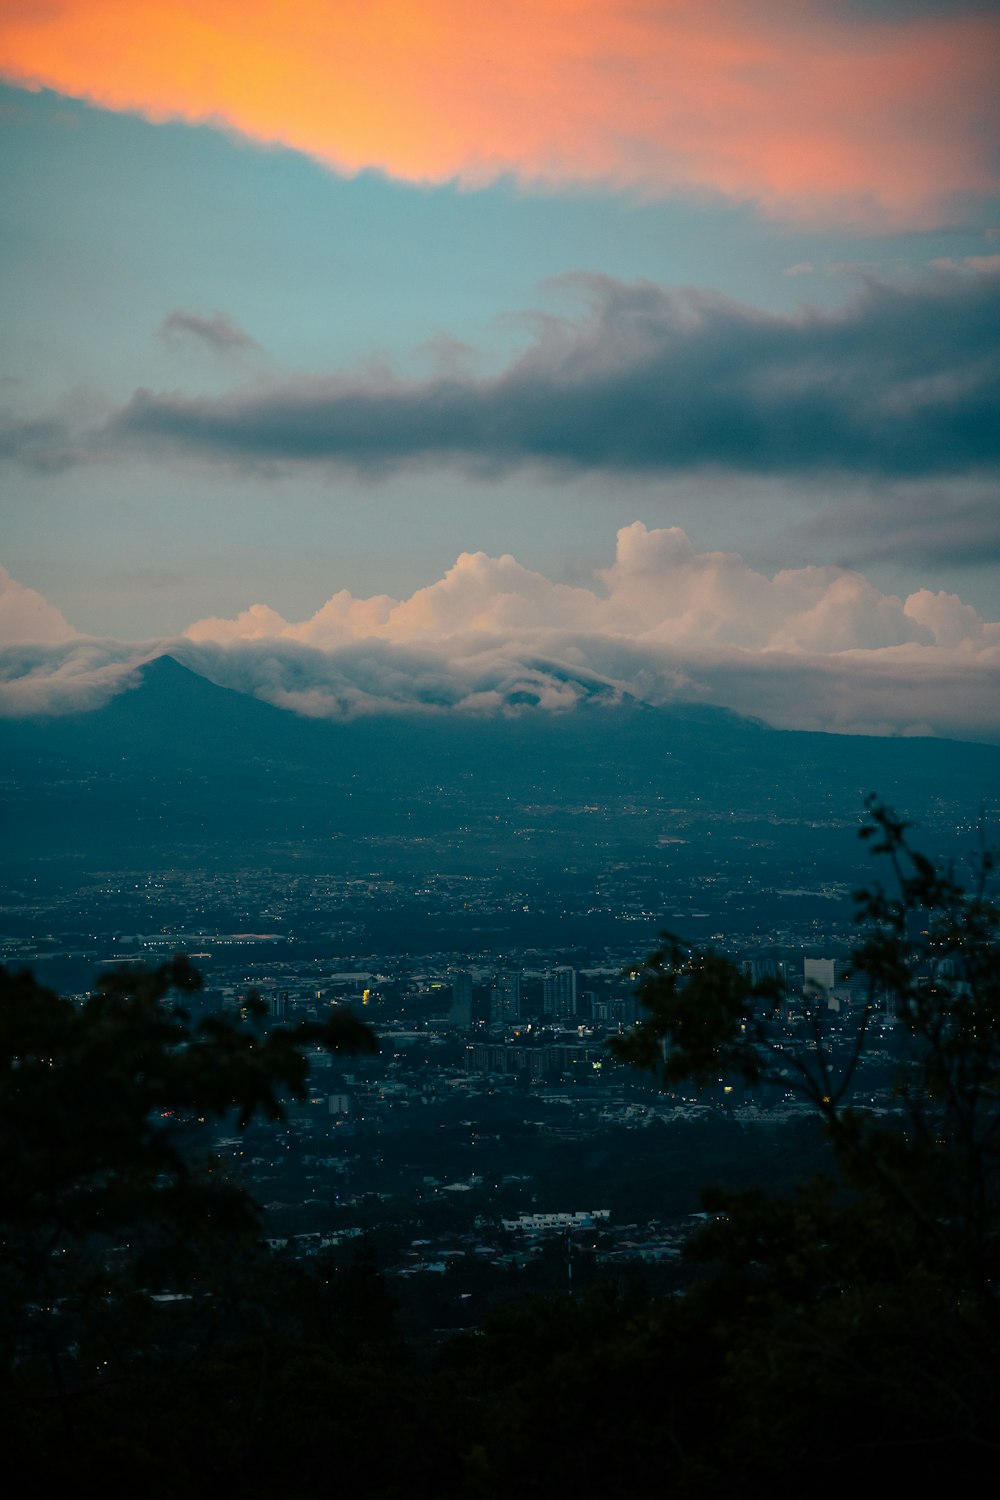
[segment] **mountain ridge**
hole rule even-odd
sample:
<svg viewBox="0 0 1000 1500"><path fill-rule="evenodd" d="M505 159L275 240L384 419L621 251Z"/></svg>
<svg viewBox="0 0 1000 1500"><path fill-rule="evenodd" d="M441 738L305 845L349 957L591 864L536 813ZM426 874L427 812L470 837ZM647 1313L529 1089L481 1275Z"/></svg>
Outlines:
<svg viewBox="0 0 1000 1500"><path fill-rule="evenodd" d="M964 823L1000 801L1000 746L930 739L884 739L779 729L711 705L586 704L562 713L537 708L487 717L458 711L401 711L334 721L301 716L210 680L168 654L142 665L132 686L89 714L0 723L0 752L8 769L4 794L7 867L29 859L76 859L88 848L104 857L169 861L289 858L306 848L318 859L373 841L417 848L421 840L486 864L519 859L527 848L555 863L604 858L602 851L654 849L661 834L685 821L715 839L786 822L802 827L856 818L871 791L911 816L948 805Z"/></svg>

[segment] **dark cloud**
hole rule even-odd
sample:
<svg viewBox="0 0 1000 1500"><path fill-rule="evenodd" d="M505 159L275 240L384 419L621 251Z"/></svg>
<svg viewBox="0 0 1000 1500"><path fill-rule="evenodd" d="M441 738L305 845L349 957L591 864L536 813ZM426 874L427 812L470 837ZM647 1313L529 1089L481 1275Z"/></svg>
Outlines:
<svg viewBox="0 0 1000 1500"><path fill-rule="evenodd" d="M73 466L83 455L68 425L60 418L42 418L26 419L0 412L0 460L12 460L27 468L46 473L56 473Z"/></svg>
<svg viewBox="0 0 1000 1500"><path fill-rule="evenodd" d="M838 18L846 16L883 25L890 21L905 22L927 17L990 16L1000 14L1000 0L826 0L826 8Z"/></svg>
<svg viewBox="0 0 1000 1500"><path fill-rule="evenodd" d="M855 302L833 314L806 309L791 317L768 314L701 292L670 293L651 284L624 285L605 277L579 275L567 280L590 300L587 314L577 321L544 318L533 346L496 379L439 377L417 383L386 379L305 379L214 398L139 390L103 434L115 444L192 452L248 463L332 461L371 471L417 460L460 462L482 472L503 471L524 463L655 472L715 465L752 472L856 471L888 476L915 476L991 467L1000 457L997 391L1000 386L1000 276L939 273L904 286L872 282Z"/></svg>
<svg viewBox="0 0 1000 1500"><path fill-rule="evenodd" d="M922 17L944 17L949 20L960 15L997 15L1000 11L1000 0L826 0L825 8L839 19L847 15L857 21L872 21L881 27L890 21L915 21Z"/></svg>
<svg viewBox="0 0 1000 1500"><path fill-rule="evenodd" d="M972 494L945 485L929 484L921 486L889 487L879 492L877 503L859 504L838 509L803 528L805 536L842 539L838 562L851 568L884 558L953 566L978 566L1000 562L1000 494L996 485L976 487Z"/></svg>
<svg viewBox="0 0 1000 1500"><path fill-rule="evenodd" d="M220 311L204 314L178 309L173 311L163 320L159 330L161 337L169 344L174 345L192 340L206 347L215 354L230 355L259 351L260 346L228 315Z"/></svg>
<svg viewBox="0 0 1000 1500"><path fill-rule="evenodd" d="M562 280L587 299L587 311L577 320L537 316L534 343L499 376L481 379L457 370L406 382L386 374L260 382L220 397L140 390L103 426L83 428L80 415L0 425L0 455L40 469L126 454L187 455L269 471L288 465L327 462L373 475L407 465L454 463L483 478L538 464L559 472L612 471L640 476L717 469L764 475L864 475L896 481L994 473L1000 459L1000 273L940 270L901 286L871 281L857 299L835 313L808 309L780 317L700 291L669 292L648 282L626 285L603 276L577 274ZM216 331L191 336L228 339L211 320L201 320Z"/></svg>

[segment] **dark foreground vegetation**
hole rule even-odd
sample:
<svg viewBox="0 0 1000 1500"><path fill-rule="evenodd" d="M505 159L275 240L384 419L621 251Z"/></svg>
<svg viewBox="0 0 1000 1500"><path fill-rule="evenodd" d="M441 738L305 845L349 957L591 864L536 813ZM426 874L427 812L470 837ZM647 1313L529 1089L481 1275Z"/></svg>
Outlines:
<svg viewBox="0 0 1000 1500"><path fill-rule="evenodd" d="M375 1038L349 1016L321 1027L258 1029L255 1016L190 1020L183 997L199 980L184 964L106 977L87 1005L77 1008L22 976L4 974L0 1005L0 1148L3 1154L0 1437L9 1481L161 1495L310 1496L536 1497L835 1495L857 1487L967 1485L995 1467L1000 1450L1000 1308L997 1297L1000 1140L1000 922L987 897L988 856L965 886L910 849L904 825L876 806L866 831L892 872L888 884L859 896L863 928L854 966L869 979L869 1000L855 1008L853 1044L828 1045L822 997L805 997L801 1047L791 1052L779 1021L790 1000L776 984L753 985L727 963L668 938L640 971L645 1018L624 1045L630 1059L671 1079L727 1077L798 1090L826 1124L836 1170L780 1199L754 1192L713 1198L713 1216L688 1250L699 1273L681 1295L655 1296L638 1279L507 1305L478 1330L432 1348L406 1340L388 1287L364 1244L350 1263L289 1261L262 1250L254 1205L197 1147L207 1122L280 1114L282 1098L305 1090L307 1048L370 1049ZM896 1109L877 1116L850 1109L851 1081L876 1004L895 1013Z"/></svg>

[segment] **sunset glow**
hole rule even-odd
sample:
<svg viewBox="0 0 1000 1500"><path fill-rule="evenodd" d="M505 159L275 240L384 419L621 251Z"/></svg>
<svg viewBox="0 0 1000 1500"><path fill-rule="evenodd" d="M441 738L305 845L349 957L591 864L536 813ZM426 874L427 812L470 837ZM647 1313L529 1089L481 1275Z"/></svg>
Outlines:
<svg viewBox="0 0 1000 1500"><path fill-rule="evenodd" d="M0 714L75 712L115 692L139 663L168 649L222 683L310 717L342 717L438 704L498 712L529 678L540 703L564 711L578 670L609 693L660 706L680 692L792 728L997 738L1000 387L1000 10L974 0L311 0L25 0L0 16L0 230L9 294L0 313L0 462L6 479L0 605Z"/></svg>
<svg viewBox="0 0 1000 1500"><path fill-rule="evenodd" d="M363 7L309 0L279 5L270 0L128 0L55 0L51 5L15 7L0 24L0 62L8 81L48 89L158 121L206 122L309 154L345 174L373 168L405 180L480 185L507 174L525 185L610 184L650 195L684 189L759 201L772 213L807 220L842 214L858 222L924 224L935 220L955 194L989 192L998 182L989 140L998 120L1000 20L980 13L881 20L814 0L759 5L733 0L702 7L662 0L653 7L613 0L516 0L501 7L448 0L394 0Z"/></svg>

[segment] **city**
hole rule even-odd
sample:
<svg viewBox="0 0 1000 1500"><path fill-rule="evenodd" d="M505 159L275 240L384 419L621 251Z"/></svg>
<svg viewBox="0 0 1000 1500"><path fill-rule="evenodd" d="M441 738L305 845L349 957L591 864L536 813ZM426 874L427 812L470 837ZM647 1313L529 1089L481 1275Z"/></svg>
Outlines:
<svg viewBox="0 0 1000 1500"><path fill-rule="evenodd" d="M641 870L626 865L555 889L542 877L425 876L418 884L397 870L363 876L282 876L270 870L109 873L78 888L7 892L3 958L82 998L98 972L110 966L155 966L182 952L204 977L203 992L185 1002L196 1016L218 1010L237 1017L258 997L263 1031L348 1008L371 1025L380 1041L378 1056L341 1060L314 1046L308 1094L279 1125L192 1129L192 1149L207 1150L261 1205L261 1233L274 1251L301 1259L322 1255L349 1262L361 1238L373 1249L422 1337L439 1338L476 1324L493 1304L537 1288L584 1286L632 1267L661 1289L685 1285L684 1241L702 1222L701 1193L706 1180L757 1180L779 1187L823 1160L823 1148L808 1104L790 1089L748 1090L740 1080L720 1077L709 1088L662 1091L656 1080L615 1057L607 1045L640 1019L636 971L658 931L648 904L657 888L656 862ZM752 982L779 978L789 991L784 1024L790 1048L803 1042L802 990L815 995L832 1055L846 1049L870 998L868 980L851 980L848 958L856 933L847 887L842 881L789 890L783 914L778 893L757 891L746 867L731 855L718 874L702 874L672 920L691 918ZM889 1109L893 1014L884 1004L872 1025L853 1098L870 1110ZM515 947L517 925L533 912L538 926L617 934L617 941L559 950ZM395 932L396 952L352 946L372 933ZM417 952L448 935L462 947ZM80 910L91 912L92 932L80 932ZM752 927L766 908L773 922Z"/></svg>

